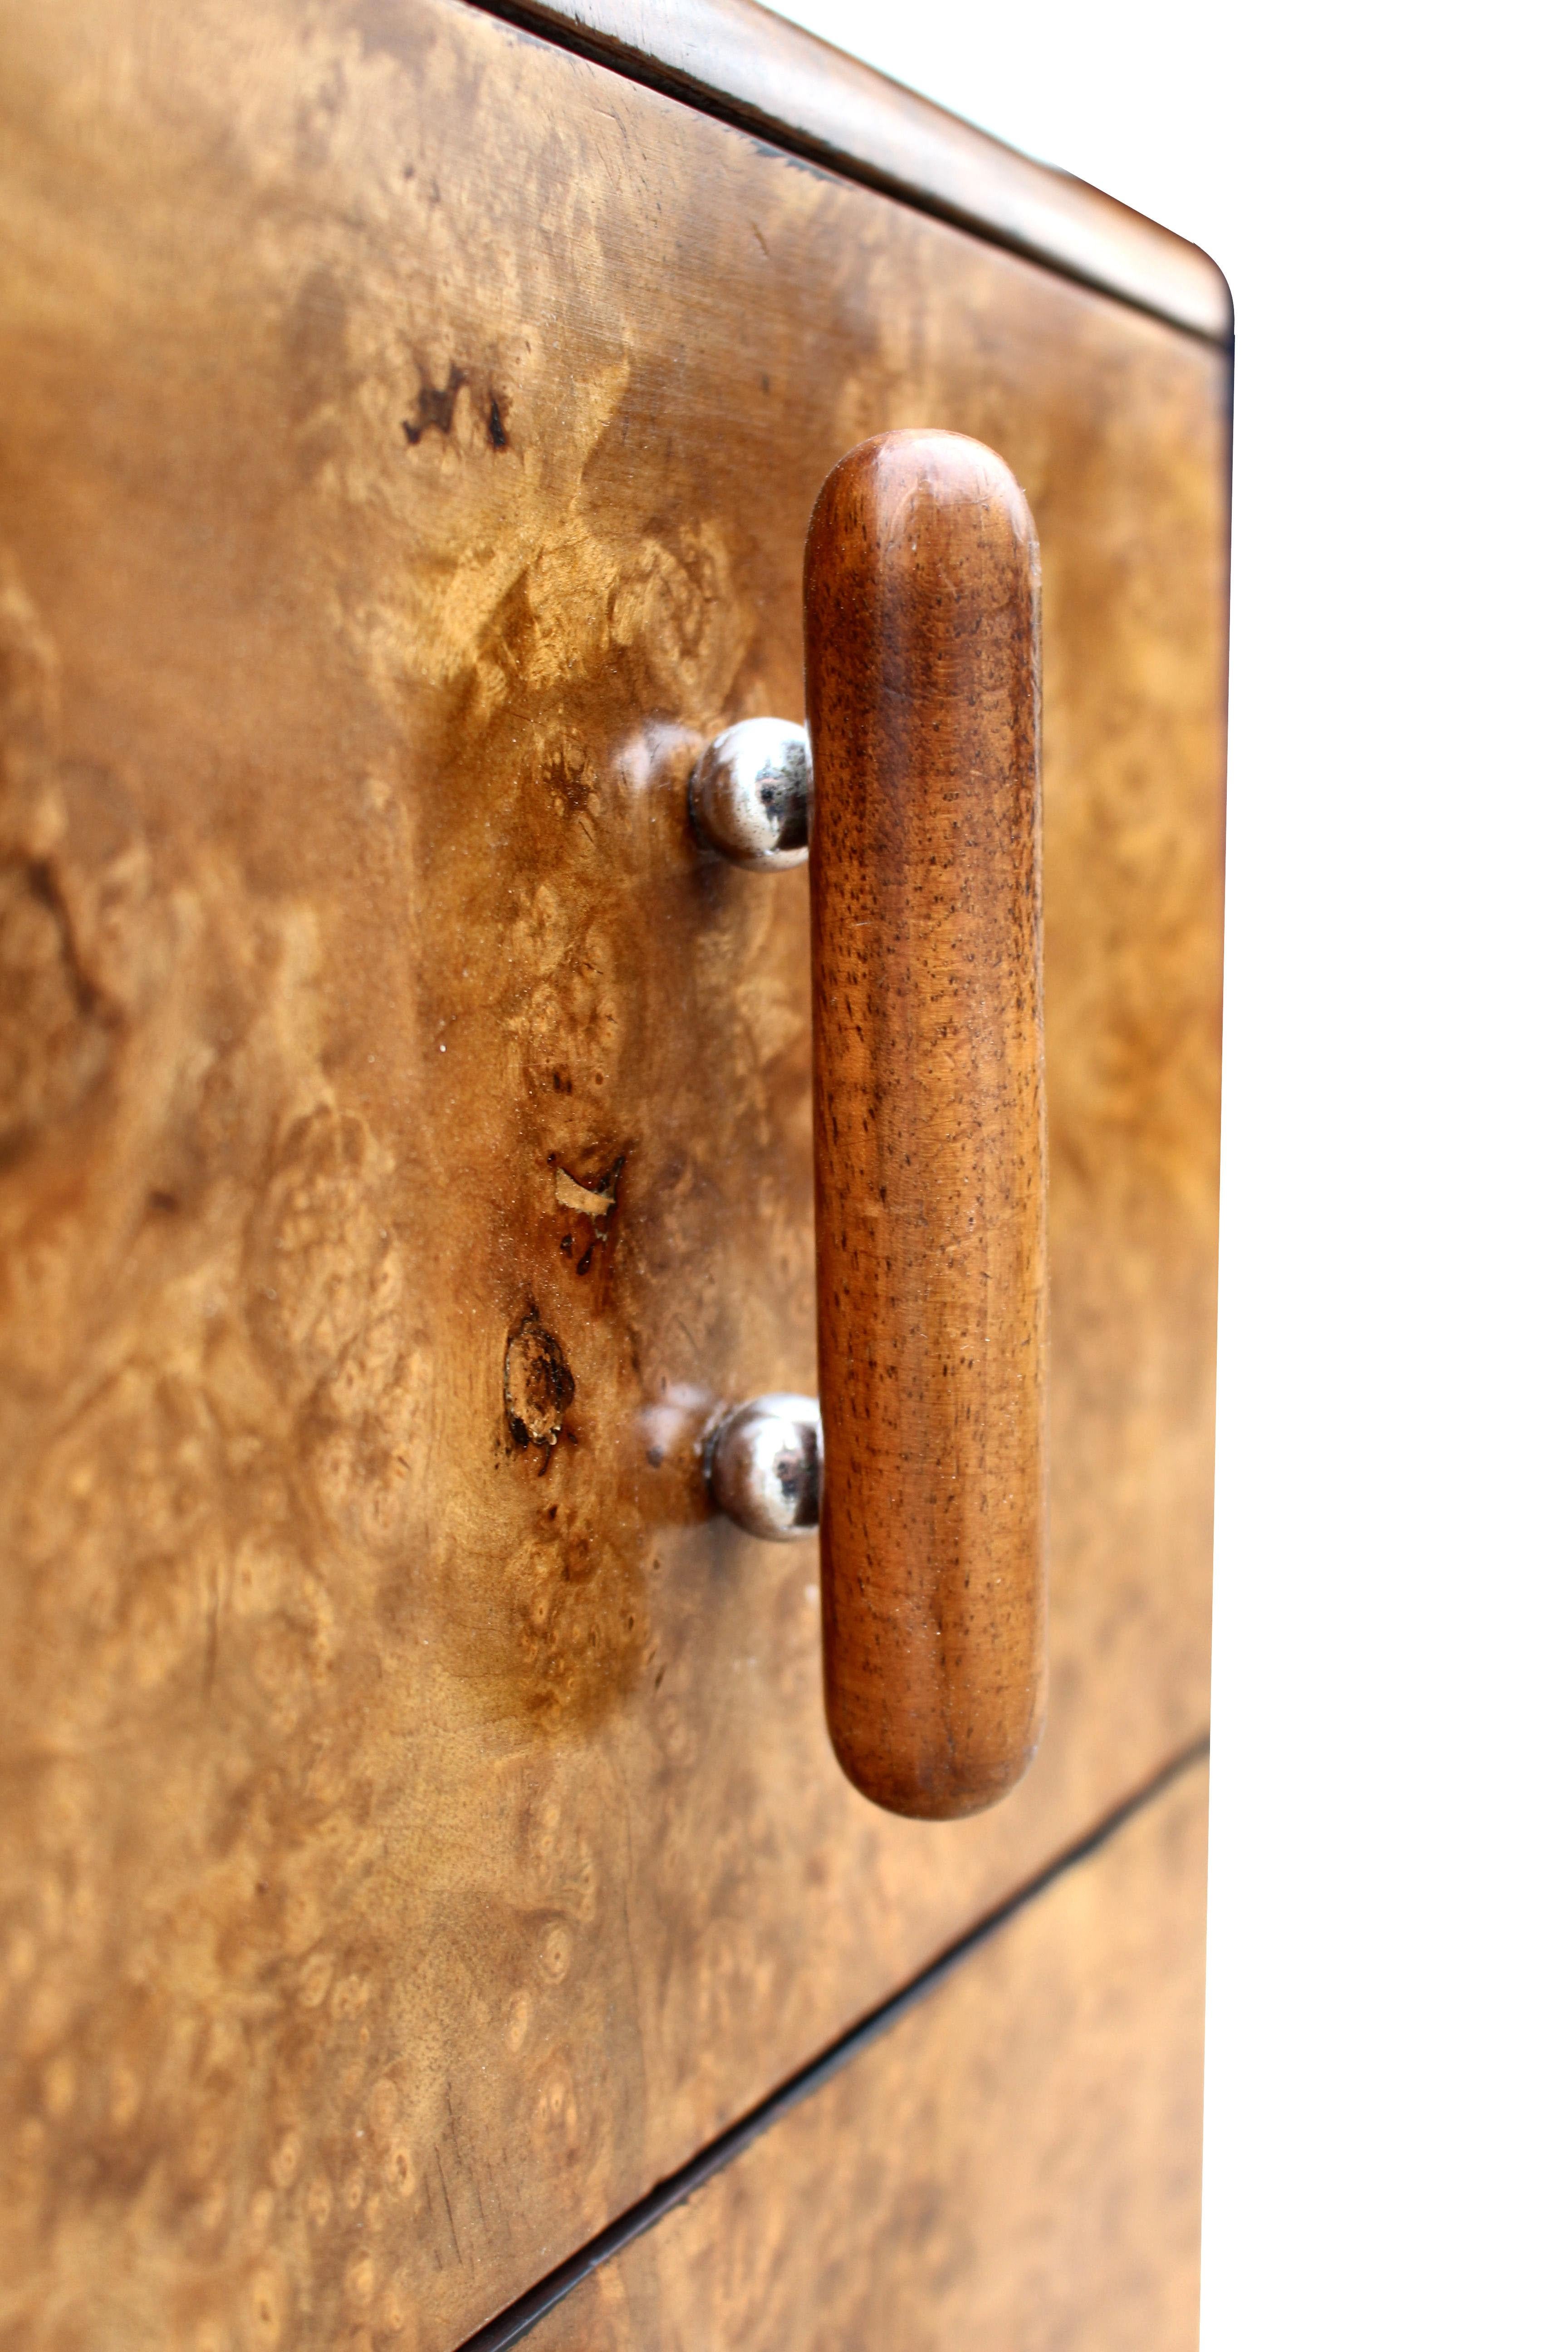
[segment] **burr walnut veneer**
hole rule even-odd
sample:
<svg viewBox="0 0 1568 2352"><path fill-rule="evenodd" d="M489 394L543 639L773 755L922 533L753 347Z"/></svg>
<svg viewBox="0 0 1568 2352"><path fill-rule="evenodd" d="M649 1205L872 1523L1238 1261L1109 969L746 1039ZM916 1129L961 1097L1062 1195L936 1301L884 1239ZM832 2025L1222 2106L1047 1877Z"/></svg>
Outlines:
<svg viewBox="0 0 1568 2352"><path fill-rule="evenodd" d="M451 2351L1115 1813L1123 1822L854 2067L544 2322L560 2346L910 2347L922 2278L948 2343L1191 2346L1202 1858L1196 1771L1135 1802L1205 1732L1218 1057L1227 358L1216 280L1187 249L1069 187L1059 217L1101 236L1051 265L1052 177L1008 159L990 233L984 142L953 131L967 194L854 158L660 58L658 24L530 30L448 0L4 0L0 16L0 2344L9 2352ZM1037 1761L1003 1802L950 1823L893 1819L847 1784L824 1725L816 1549L760 1546L710 1514L699 1447L721 1407L764 1390L815 1390L808 876L739 873L697 854L684 782L702 742L748 713L802 718L802 557L815 498L851 445L906 426L962 433L999 454L1026 498L1040 544L1041 926L1050 1122L1051 1698ZM729 5L710 17L812 79L814 46Z"/></svg>

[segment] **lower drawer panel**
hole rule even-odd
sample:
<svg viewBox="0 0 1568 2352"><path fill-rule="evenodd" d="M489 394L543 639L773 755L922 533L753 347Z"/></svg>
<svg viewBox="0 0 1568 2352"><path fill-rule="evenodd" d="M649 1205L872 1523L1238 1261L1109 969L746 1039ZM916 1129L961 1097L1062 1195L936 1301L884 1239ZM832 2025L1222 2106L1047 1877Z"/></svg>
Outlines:
<svg viewBox="0 0 1568 2352"><path fill-rule="evenodd" d="M1134 1814L1101 1849L1055 1884L867 2053L782 2121L689 2202L584 2283L528 2336L531 2352L942 2352L954 2346L1019 2352L1191 2352L1197 2341L1207 1769L1195 1765Z"/></svg>

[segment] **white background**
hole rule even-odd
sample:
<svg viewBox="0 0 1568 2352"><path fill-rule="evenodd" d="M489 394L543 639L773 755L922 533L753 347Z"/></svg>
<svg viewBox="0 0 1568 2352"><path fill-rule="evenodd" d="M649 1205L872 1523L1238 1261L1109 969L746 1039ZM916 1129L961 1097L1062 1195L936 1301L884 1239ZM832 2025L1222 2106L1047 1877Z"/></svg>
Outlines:
<svg viewBox="0 0 1568 2352"><path fill-rule="evenodd" d="M1458 2347L1496 2352L1568 2345L1564 1905L1564 1249L1565 620L1563 184L1568 166L1560 11L1163 0L803 0L784 12L1025 150L1073 171L1204 245L1231 280L1238 323L1203 2352Z"/></svg>

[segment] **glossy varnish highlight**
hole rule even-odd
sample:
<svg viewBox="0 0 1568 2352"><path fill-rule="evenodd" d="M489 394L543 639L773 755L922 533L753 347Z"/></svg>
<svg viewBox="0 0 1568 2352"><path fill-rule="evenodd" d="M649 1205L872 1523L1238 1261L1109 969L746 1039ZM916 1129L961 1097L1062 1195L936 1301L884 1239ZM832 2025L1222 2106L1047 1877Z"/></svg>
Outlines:
<svg viewBox="0 0 1568 2352"><path fill-rule="evenodd" d="M822 1541L826 1679L830 1728L841 1761L862 1791L896 1811L939 1819L978 1810L1011 1787L1035 1749L1043 1699L1046 1522L1046 1132L1041 995L1038 543L1026 499L1003 461L975 441L950 432L899 431L860 444L829 475L812 518L805 573L806 682L817 787L811 865L818 1330L826 1469Z"/></svg>

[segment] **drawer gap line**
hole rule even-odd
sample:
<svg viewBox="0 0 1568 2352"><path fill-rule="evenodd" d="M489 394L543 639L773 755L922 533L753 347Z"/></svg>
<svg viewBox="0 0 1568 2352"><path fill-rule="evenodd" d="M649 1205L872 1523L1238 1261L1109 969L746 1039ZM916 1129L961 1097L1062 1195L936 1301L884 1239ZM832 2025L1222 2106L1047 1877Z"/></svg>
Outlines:
<svg viewBox="0 0 1568 2352"><path fill-rule="evenodd" d="M1140 1812L1209 1757L1210 1740L1206 1732L1193 1741L941 1953L918 1974L617 2217L460 2346L457 2352L509 2352L587 2277L681 2205L784 2117L816 2093L940 1986L1019 1914L1072 1870L1093 1857Z"/></svg>

